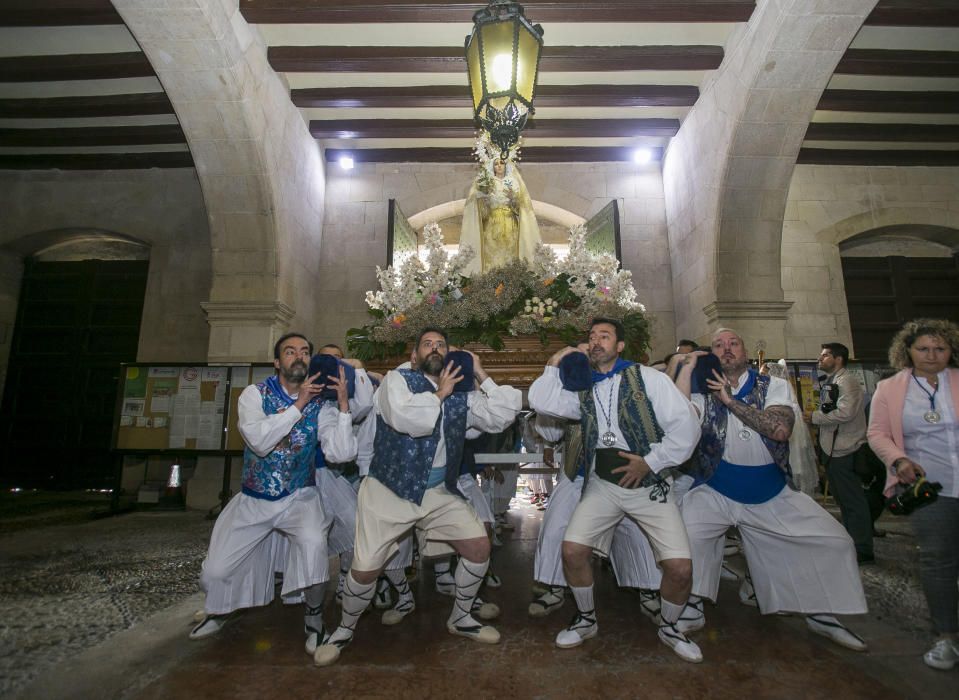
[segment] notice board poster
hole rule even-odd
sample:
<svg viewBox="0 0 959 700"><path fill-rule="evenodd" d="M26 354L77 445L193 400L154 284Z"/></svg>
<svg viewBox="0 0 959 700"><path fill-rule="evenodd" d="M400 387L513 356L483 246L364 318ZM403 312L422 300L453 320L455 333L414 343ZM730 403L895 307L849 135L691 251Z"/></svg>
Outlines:
<svg viewBox="0 0 959 700"><path fill-rule="evenodd" d="M230 367L124 365L121 372L123 380L116 419L115 449L146 450L182 449L187 450L223 450L226 403Z"/></svg>

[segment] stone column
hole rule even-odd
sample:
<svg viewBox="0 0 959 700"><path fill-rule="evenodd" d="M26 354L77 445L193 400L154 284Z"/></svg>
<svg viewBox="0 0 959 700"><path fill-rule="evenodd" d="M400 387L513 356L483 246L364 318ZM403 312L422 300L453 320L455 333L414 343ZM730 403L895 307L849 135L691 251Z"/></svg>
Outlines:
<svg viewBox="0 0 959 700"><path fill-rule="evenodd" d="M265 44L239 13L237 0L183 0L163 4L150 0L115 0L114 5L147 55L175 109L195 162L210 222L213 268L209 303L205 308L212 327L209 350L210 361L271 359L272 340L288 323L310 335L315 331L318 309L312 289L317 289L324 202L325 172L319 148L289 97L288 89L268 63Z"/></svg>
<svg viewBox="0 0 959 700"><path fill-rule="evenodd" d="M789 303L784 301L780 267L782 227L789 184L802 141L817 104L837 64L877 0L818 1L802 0L760 0L741 36L732 38L723 64L707 84L668 149L664 164L664 183L678 336L706 339L717 326L736 326L751 344L761 332L771 357L785 354L784 326ZM744 332L744 323L757 329Z"/></svg>

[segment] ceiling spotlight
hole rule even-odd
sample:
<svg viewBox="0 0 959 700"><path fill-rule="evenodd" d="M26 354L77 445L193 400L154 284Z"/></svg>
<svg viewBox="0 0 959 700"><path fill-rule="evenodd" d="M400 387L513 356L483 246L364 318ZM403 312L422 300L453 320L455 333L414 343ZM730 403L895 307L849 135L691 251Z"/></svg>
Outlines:
<svg viewBox="0 0 959 700"><path fill-rule="evenodd" d="M349 170L353 169L354 165L354 161L353 157L349 156L341 156L339 159L339 163L340 167L344 170Z"/></svg>
<svg viewBox="0 0 959 700"><path fill-rule="evenodd" d="M633 156L634 162L641 165L648 164L652 159L652 152L647 148L639 148L634 151Z"/></svg>

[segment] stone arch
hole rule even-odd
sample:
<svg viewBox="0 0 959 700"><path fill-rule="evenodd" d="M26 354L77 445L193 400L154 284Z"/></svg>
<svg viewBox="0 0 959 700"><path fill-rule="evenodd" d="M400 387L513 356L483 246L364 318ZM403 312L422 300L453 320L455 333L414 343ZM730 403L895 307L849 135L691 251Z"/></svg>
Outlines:
<svg viewBox="0 0 959 700"><path fill-rule="evenodd" d="M287 88L268 63L265 44L240 15L237 1L189 0L161 6L136 0L115 0L114 5L150 61L175 110L193 156L210 223L213 271L209 301L202 304L211 327L208 360L268 360L274 339L292 323L309 334L319 313L313 295L297 295L295 290L315 287L325 199L325 170L319 147L289 98Z"/></svg>
<svg viewBox="0 0 959 700"><path fill-rule="evenodd" d="M837 222L817 233L816 238L821 244L837 246L848 240L880 232L904 231L907 227L915 237L952 246L955 250L959 245L959 229L955 225L955 219L948 210L923 207L888 207L860 213Z"/></svg>
<svg viewBox="0 0 959 700"><path fill-rule="evenodd" d="M107 230L83 227L85 228L64 228L39 231L21 236L13 240L5 242L0 248L11 253L24 257L39 255L57 248L90 242L106 244L115 243L139 250L138 259L145 259L149 257L150 243L134 236ZM143 256L144 249L147 254Z"/></svg>
<svg viewBox="0 0 959 700"><path fill-rule="evenodd" d="M866 0L811 8L810 2L759 2L752 17L727 54L717 74L709 82L667 150L663 169L677 317L677 334L704 339L711 327L730 324L749 334L763 333L772 355L785 351L784 325L789 303L784 301L780 269L781 234L788 189L801 144L817 104L840 58L876 3Z"/></svg>

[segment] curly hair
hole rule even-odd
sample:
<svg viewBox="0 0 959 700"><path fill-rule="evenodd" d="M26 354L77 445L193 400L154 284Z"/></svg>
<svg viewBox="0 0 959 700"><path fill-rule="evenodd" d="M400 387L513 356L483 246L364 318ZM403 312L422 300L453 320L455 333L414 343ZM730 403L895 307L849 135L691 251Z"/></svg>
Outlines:
<svg viewBox="0 0 959 700"><path fill-rule="evenodd" d="M921 318L906 322L903 327L894 337L891 343L888 356L890 365L898 370L914 366L908 351L920 336L929 335L943 340L951 348L951 355L948 365L954 367L959 366L959 325L948 320Z"/></svg>

